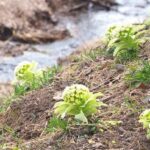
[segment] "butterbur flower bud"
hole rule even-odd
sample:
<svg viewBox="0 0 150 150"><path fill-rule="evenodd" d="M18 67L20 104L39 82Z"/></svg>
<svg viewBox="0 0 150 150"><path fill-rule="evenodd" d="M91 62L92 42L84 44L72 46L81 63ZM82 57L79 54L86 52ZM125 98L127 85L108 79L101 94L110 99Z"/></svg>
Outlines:
<svg viewBox="0 0 150 150"><path fill-rule="evenodd" d="M17 80L23 80L26 74L33 73L37 65L35 62L31 62L33 63L27 61L23 61L25 62L20 63L15 69L14 73Z"/></svg>
<svg viewBox="0 0 150 150"><path fill-rule="evenodd" d="M90 97L90 92L88 88L86 86L79 84L75 84L69 87L66 87L66 88L63 93L63 99L65 102L77 104L81 104L85 102L87 99L88 101L89 95Z"/></svg>
<svg viewBox="0 0 150 150"><path fill-rule="evenodd" d="M143 128L146 129L147 129L147 138L150 139L150 109L146 109L140 116L139 118L139 122L143 124Z"/></svg>
<svg viewBox="0 0 150 150"><path fill-rule="evenodd" d="M150 122L150 109L146 109L140 116L140 118L139 122L142 123L143 123L143 127L145 128L149 128Z"/></svg>
<svg viewBox="0 0 150 150"><path fill-rule="evenodd" d="M97 108L101 106L106 106L104 103L100 102L97 101L97 97L104 95L101 93L100 92L95 94L89 91L89 90L86 86L79 84L74 84L70 86L65 88L65 89L62 96L63 100L63 101L58 102L54 105L55 111L54 109L55 114L56 114L62 118L63 118L67 115L74 116L75 118L76 119L83 122L88 122L87 117L97 112L98 111Z"/></svg>

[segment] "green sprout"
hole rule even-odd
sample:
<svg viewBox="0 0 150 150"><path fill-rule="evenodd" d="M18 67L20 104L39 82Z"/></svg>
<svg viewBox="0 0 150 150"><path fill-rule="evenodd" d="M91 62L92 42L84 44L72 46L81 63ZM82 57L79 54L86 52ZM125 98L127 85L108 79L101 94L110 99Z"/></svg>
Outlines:
<svg viewBox="0 0 150 150"><path fill-rule="evenodd" d="M78 120L84 122L88 123L87 117L97 112L97 108L100 106L105 106L105 104L97 101L97 97L102 96L104 95L102 93L98 93L94 94L91 92L89 90L86 86L79 84L75 84L68 87L66 87L64 91L62 96L63 100L64 101L58 102L54 105L54 109L55 114L56 114L62 118L64 118L66 115L73 116Z"/></svg>
<svg viewBox="0 0 150 150"><path fill-rule="evenodd" d="M140 116L139 119L140 117L139 122L143 124L143 128L147 130L147 138L150 139L150 109L146 109Z"/></svg>
<svg viewBox="0 0 150 150"><path fill-rule="evenodd" d="M127 73L126 73L124 78L127 84L131 86L132 87L140 87L138 86L143 85L145 86L149 84L150 82L150 62L148 61L138 61L140 62L136 62L129 65L128 68Z"/></svg>
<svg viewBox="0 0 150 150"><path fill-rule="evenodd" d="M68 125L66 121L56 117L51 118L48 122L48 124L46 130L48 132L54 132L58 130L59 129L65 131L67 130L67 125Z"/></svg>

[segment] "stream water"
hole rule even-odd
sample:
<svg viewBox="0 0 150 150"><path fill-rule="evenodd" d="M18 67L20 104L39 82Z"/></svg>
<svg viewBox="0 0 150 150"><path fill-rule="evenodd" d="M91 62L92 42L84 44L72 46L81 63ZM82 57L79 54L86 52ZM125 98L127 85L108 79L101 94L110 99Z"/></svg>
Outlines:
<svg viewBox="0 0 150 150"><path fill-rule="evenodd" d="M38 62L40 67L44 67L51 66L57 64L57 62L58 58L62 58L68 55L74 51L81 45L88 42L89 41L102 37L109 26L113 24L120 24L127 23L142 22L145 18L149 16L150 12L150 0L117 0L120 5L116 7L114 7L111 11L93 10L91 6L89 6L89 10L85 13L80 14L76 17L64 17L61 19L63 24L68 28L72 36L71 38L46 44L41 44L31 45L32 47L36 49L36 51L26 51L23 55L16 57L0 57L0 83L5 83L10 82L13 78L13 71L16 65L21 62L26 60L27 61L34 61Z"/></svg>

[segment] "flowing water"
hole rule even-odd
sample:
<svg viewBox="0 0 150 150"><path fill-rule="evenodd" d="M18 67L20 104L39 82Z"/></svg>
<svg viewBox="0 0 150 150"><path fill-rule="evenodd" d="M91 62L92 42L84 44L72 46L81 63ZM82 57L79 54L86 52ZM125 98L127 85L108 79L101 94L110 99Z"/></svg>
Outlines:
<svg viewBox="0 0 150 150"><path fill-rule="evenodd" d="M108 27L113 24L120 24L127 23L142 22L145 18L149 16L150 12L150 1L148 0L117 0L120 5L116 7L114 7L111 11L93 10L92 6L90 4L88 12L84 13L81 14L76 17L64 17L61 19L63 24L67 27L70 32L72 36L71 38L46 44L40 44L32 45L32 47L37 50L35 51L26 51L23 55L16 57L1 57L0 60L0 83L5 83L10 82L13 78L13 71L16 65L21 62L26 60L27 61L34 61L38 62L40 67L44 67L51 66L57 64L57 60L60 58L63 58L71 53L76 50L79 46L92 40L97 39L103 36Z"/></svg>

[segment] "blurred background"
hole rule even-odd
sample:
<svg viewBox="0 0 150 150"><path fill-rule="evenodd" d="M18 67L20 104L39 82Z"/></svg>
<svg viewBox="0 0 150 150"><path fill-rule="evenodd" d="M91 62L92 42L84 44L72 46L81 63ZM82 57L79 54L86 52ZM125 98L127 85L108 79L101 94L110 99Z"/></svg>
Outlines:
<svg viewBox="0 0 150 150"><path fill-rule="evenodd" d="M18 0L1 0L0 3L0 92L5 90L6 85L10 86L9 85L13 78L13 71L17 64L23 61L35 61L39 63L39 67L45 67L49 66L56 65L59 60L67 56L80 47L89 43L90 42L100 39L105 33L109 26L116 24L120 24L139 23L149 17L150 13L150 0L26 0L22 1Z"/></svg>

